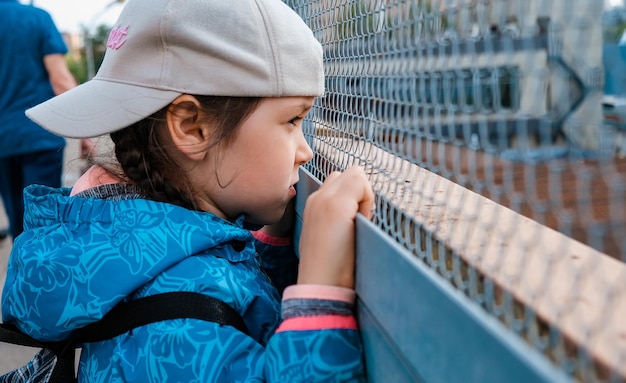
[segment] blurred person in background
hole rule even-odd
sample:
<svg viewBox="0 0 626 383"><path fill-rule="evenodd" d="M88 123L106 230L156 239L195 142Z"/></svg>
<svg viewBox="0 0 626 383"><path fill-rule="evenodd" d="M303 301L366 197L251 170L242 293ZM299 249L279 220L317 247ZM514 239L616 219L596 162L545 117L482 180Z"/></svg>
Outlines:
<svg viewBox="0 0 626 383"><path fill-rule="evenodd" d="M76 86L77 82L68 69L65 59L67 48L62 37L49 13L42 9L29 5L20 4L18 0L0 0L0 35L2 39L0 46L0 83L2 87L0 94L0 193L8 218L9 228L0 231L0 240L9 234L14 238L23 231L23 188L31 184L39 184L55 187L61 187L63 163L63 153L66 143L65 139L46 131L26 117L25 110ZM83 141L82 146L90 145L90 141Z"/></svg>

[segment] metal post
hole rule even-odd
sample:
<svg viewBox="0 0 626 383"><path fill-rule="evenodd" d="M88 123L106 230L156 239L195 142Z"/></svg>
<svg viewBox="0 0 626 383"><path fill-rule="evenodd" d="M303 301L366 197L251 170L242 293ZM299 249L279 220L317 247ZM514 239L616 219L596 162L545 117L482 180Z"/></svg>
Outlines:
<svg viewBox="0 0 626 383"><path fill-rule="evenodd" d="M126 0L112 0L93 17L85 30L85 34L84 38L86 54L87 68L87 80L91 80L95 75L95 63L94 50L93 37L91 33L91 29L95 26L94 25L98 20L108 9L117 4L123 4Z"/></svg>
<svg viewBox="0 0 626 383"><path fill-rule="evenodd" d="M87 80L91 80L95 75L95 67L93 47L93 39L89 31L87 29L85 35L85 43L87 67Z"/></svg>

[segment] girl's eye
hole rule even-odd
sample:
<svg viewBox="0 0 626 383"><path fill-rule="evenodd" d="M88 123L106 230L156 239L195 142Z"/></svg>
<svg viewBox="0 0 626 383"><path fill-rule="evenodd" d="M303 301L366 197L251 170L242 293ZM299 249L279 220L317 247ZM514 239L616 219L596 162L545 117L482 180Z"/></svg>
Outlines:
<svg viewBox="0 0 626 383"><path fill-rule="evenodd" d="M293 118L293 119L289 121L290 124L295 125L303 119L302 117L297 117Z"/></svg>

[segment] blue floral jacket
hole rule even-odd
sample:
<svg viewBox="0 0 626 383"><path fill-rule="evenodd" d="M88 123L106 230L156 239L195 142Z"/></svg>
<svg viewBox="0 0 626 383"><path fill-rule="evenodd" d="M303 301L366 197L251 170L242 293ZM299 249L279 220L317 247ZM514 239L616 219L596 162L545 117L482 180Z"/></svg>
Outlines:
<svg viewBox="0 0 626 383"><path fill-rule="evenodd" d="M276 331L281 321L279 292L263 269L253 236L244 226L242 218L235 223L223 220L209 213L195 212L174 205L141 199L110 200L69 196L70 189L53 189L42 186L30 186L25 191L25 232L15 240L8 267L7 278L2 295L2 321L15 324L23 331L38 339L54 341L69 337L73 330L98 320L120 301L171 291L194 291L213 296L227 303L242 315L251 335L246 335L229 326L192 319L169 320L140 327L108 341L84 344L79 367L79 382L355 382L364 380L361 340L355 329L328 329ZM263 259L272 264L270 248L265 245ZM315 305L308 302L308 310Z"/></svg>

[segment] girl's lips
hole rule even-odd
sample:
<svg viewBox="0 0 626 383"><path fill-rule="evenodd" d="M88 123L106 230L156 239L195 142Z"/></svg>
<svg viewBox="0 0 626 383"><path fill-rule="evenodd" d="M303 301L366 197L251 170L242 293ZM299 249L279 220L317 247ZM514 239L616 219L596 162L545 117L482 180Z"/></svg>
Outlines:
<svg viewBox="0 0 626 383"><path fill-rule="evenodd" d="M294 196L296 195L296 191L294 186L290 186L289 189L289 194L290 196Z"/></svg>

